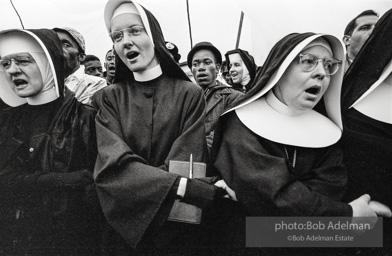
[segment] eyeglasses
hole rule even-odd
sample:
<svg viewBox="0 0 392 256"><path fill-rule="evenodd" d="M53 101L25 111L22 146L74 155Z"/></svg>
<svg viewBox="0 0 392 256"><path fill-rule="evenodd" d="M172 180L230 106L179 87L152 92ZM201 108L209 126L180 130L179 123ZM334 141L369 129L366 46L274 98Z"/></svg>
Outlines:
<svg viewBox="0 0 392 256"><path fill-rule="evenodd" d="M141 34L144 29L144 27L140 26L132 26L118 31L114 31L109 34L109 35L115 43L116 42L120 42L124 37L124 31L128 34L133 36L137 36Z"/></svg>
<svg viewBox="0 0 392 256"><path fill-rule="evenodd" d="M337 72L342 61L331 58L332 59L320 59L316 56L312 54L306 53L308 54L299 54L299 63L303 71L308 72L310 72L314 70L318 64L318 62L322 62L325 71L327 76L331 76L335 74Z"/></svg>
<svg viewBox="0 0 392 256"><path fill-rule="evenodd" d="M18 56L8 59L1 59L0 62L0 67L3 71L8 70L11 66L11 62L14 61L14 62L17 66L21 66L24 67L29 65L34 62L34 59L30 57L26 56Z"/></svg>

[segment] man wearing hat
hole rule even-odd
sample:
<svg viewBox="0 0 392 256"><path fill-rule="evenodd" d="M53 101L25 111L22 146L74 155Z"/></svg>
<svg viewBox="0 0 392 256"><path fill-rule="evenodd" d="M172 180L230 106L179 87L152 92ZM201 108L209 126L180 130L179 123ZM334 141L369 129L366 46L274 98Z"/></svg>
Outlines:
<svg viewBox="0 0 392 256"><path fill-rule="evenodd" d="M80 65L84 60L86 56L85 51L85 41L83 37L79 32L72 28L65 27L63 28L55 28L53 29L59 37L62 43L63 48L63 52L65 59L65 84L71 91L75 93L75 97L82 103L91 105L91 98L94 93L103 88L107 86L106 80L102 78L86 74L82 71L79 71Z"/></svg>
<svg viewBox="0 0 392 256"><path fill-rule="evenodd" d="M212 145L214 133L218 119L225 109L228 106L237 98L243 94L240 92L233 89L229 86L216 79L222 62L222 57L220 52L214 45L209 42L200 42L192 48L187 57L187 63L192 72L197 84L204 89L204 95L207 103L206 118L206 123L205 123L208 148L210 150Z"/></svg>

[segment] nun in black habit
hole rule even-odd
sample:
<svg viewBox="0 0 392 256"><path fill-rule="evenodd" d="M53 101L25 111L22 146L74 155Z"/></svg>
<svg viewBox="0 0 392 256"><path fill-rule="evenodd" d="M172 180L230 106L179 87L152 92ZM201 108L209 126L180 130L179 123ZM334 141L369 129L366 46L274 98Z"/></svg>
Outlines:
<svg viewBox="0 0 392 256"><path fill-rule="evenodd" d="M111 255L125 253L143 255L155 254L164 255L184 255L193 254L197 246L198 239L194 235L200 226L166 221L176 197L193 204L197 201L210 202L219 190L214 185L195 179L182 178L178 175L168 171L169 160L189 161L191 153L195 162L206 162L205 117L205 103L202 89L189 81L186 75L171 57L168 51L158 22L150 12L133 1L119 0L110 0L105 7L105 21L107 29L113 41L116 54L116 65L115 84L103 90L101 98L97 104L100 109L96 119L98 143L98 155L95 171L95 179L100 200L108 223L120 236L107 250Z"/></svg>
<svg viewBox="0 0 392 256"><path fill-rule="evenodd" d="M344 200L349 201L361 194L366 192L374 199L392 207L391 187L392 177L392 10L390 10L380 18L373 31L350 67L344 78L343 84L342 107L344 130L342 140L342 144L344 152L344 158L348 171L348 188ZM389 255L392 251L392 220L384 218L384 248L364 249L358 249L354 255Z"/></svg>
<svg viewBox="0 0 392 256"><path fill-rule="evenodd" d="M339 66L343 57L343 46L338 39L330 35L308 33L300 34L293 33L285 37L276 44L270 53L261 71L256 78L254 88L222 116L219 125L218 139L213 149L213 169L219 173L230 188L236 192L236 197L246 208L250 215L257 216L359 216L366 215L375 216L375 211L362 199L369 199L365 196L348 204L340 202L345 191L347 179L342 152L337 143L342 135L342 123L340 109L340 93L343 74L343 69Z"/></svg>
<svg viewBox="0 0 392 256"><path fill-rule="evenodd" d="M70 91L64 88L64 61L61 41L54 31L45 29L29 30L15 30L4 30L0 34L0 82L0 95L8 106L0 111L0 238L0 255L97 255L101 237L99 219L103 220L93 181L93 170L97 154L95 132L95 110L78 102Z"/></svg>
<svg viewBox="0 0 392 256"><path fill-rule="evenodd" d="M346 188L347 176L342 151L338 144L342 134L342 122L340 108L340 95L344 68L339 67L344 56L344 49L342 44L335 36L310 33L292 33L280 40L272 49L261 71L256 77L253 89L221 116L216 134L217 138L213 146L211 172L217 171L223 178L228 187L229 194L245 208L245 216L378 216L375 214L391 214L390 209L377 202L372 202L376 209L369 205L369 195L364 195L348 204L341 201ZM302 256L305 251L288 249L289 254L297 252Z"/></svg>

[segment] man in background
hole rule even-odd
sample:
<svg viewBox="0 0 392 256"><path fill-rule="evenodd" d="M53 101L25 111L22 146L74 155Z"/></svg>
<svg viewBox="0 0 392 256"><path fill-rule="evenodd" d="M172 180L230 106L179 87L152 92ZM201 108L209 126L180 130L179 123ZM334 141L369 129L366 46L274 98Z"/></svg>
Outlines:
<svg viewBox="0 0 392 256"><path fill-rule="evenodd" d="M372 32L376 23L378 22L379 16L375 11L371 10L365 10L348 23L344 32L343 42L346 46L346 50L347 52L345 62L345 73L355 58L362 47L364 43Z"/></svg>
<svg viewBox="0 0 392 256"><path fill-rule="evenodd" d="M57 34L62 42L63 52L65 60L65 84L71 91L75 93L75 97L81 102L85 104L91 104L91 98L94 93L99 90L107 86L106 80L98 77L89 75L79 71L80 65L84 61L85 57L85 41L83 37L79 32L72 28L66 27L64 28L55 28L53 29Z"/></svg>
<svg viewBox="0 0 392 256"><path fill-rule="evenodd" d="M93 55L86 55L83 64L85 68L84 70L85 74L92 75L90 76L95 76L103 78L103 70L102 65L99 58L97 56Z"/></svg>
<svg viewBox="0 0 392 256"><path fill-rule="evenodd" d="M114 78L115 74L115 54L113 49L110 49L106 54L105 59L104 66L106 70L106 75L105 77L108 85L113 83Z"/></svg>
<svg viewBox="0 0 392 256"><path fill-rule="evenodd" d="M206 116L206 124L205 122L207 144L209 151L211 150L214 134L218 119L225 109L229 105L237 98L242 95L242 93L233 89L228 85L220 82L217 78L222 62L222 56L219 50L209 42L200 42L192 48L187 57L187 63L193 74L194 79L199 86L203 88L205 98L207 103Z"/></svg>

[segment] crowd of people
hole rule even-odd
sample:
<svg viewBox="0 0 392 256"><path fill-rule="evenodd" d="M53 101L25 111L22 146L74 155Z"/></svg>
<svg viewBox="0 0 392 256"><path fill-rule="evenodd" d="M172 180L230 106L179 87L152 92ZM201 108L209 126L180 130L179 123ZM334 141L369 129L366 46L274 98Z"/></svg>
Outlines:
<svg viewBox="0 0 392 256"><path fill-rule="evenodd" d="M185 62L180 62L181 52L173 42L166 41L158 21L150 11L132 0L108 0L103 15L106 28L114 45L106 53L103 67L98 56L86 54L86 44L82 35L74 28L12 29L0 31L0 210L0 255L276 255L301 255L312 253L322 255L392 255L391 189L392 155L392 47L392 9L380 17L373 9L362 12L349 23L341 40L332 35L313 32L288 34L276 43L263 64L258 66L249 51L237 48L223 54L210 41L197 42L187 54ZM314 216L370 217L372 226L383 216L383 247L361 248L246 248L246 218L250 216ZM202 209L199 224L176 221L171 218L173 208L178 202ZM190 176L180 176L171 163L186 162L191 170ZM193 162L205 167L205 177L192 178Z"/></svg>

